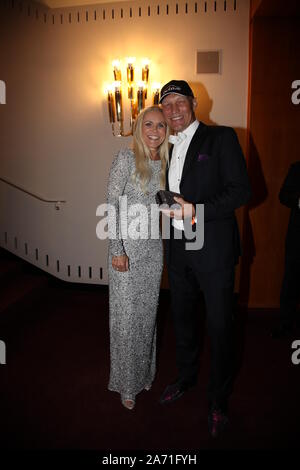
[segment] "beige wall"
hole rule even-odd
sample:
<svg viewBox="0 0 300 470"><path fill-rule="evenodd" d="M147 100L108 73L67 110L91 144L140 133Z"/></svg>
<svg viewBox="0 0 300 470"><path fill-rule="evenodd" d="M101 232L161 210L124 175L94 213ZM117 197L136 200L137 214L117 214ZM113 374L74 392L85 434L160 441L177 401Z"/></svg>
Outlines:
<svg viewBox="0 0 300 470"><path fill-rule="evenodd" d="M185 9L186 2L133 2L49 10L39 6L37 17L35 7L28 12L29 2L22 2L22 11L10 1L0 3L0 48L1 66L0 79L6 81L7 105L0 105L1 133L0 137L1 159L1 176L49 199L63 199L67 201L59 211L54 206L34 199L0 182L1 210L0 244L60 277L79 282L106 283L106 243L96 238L95 230L97 222L96 207L105 200L107 177L113 156L120 148L129 144L130 138L113 138L108 120L103 84L112 80L111 63L113 59L134 56L138 58L147 57L151 59L150 78L163 83L173 78L189 80L199 99L198 117L208 123L226 124L235 127L244 147L247 112L249 0L239 0L234 11L234 0L227 0L224 12L224 0L207 0L207 12L204 12L205 1L187 2L188 13ZM222 50L222 73L215 75L197 75L195 69L196 50ZM77 274L77 266L82 266L81 279ZM49 267L45 266L45 254L49 255ZM56 260L60 261L60 272L56 273ZM71 277L66 277L68 264L71 268ZM99 279L99 269L103 267L103 279ZM39 249L39 260L35 259L35 249ZM28 254L24 254L24 242L28 247ZM88 270L89 266L93 269L91 279ZM180 6L177 15L175 7L176 3ZM197 14L194 9L196 2L198 7Z"/></svg>

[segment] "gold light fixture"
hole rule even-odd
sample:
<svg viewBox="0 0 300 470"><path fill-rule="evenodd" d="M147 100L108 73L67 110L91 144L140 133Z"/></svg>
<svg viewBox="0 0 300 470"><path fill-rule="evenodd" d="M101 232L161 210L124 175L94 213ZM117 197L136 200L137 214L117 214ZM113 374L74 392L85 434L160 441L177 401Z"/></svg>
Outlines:
<svg viewBox="0 0 300 470"><path fill-rule="evenodd" d="M141 81L135 82L136 71L140 68L136 64L137 60L133 57L126 58L126 81L122 81L122 69L120 60L116 60L112 61L114 82L106 87L107 98L108 106L109 120L112 125L112 132L114 136L130 136L132 133L134 122L137 116L145 106L145 102L147 99L149 83L150 65L149 59L142 59L141 64ZM129 131L124 133L124 119L123 96L127 96L130 103L130 108ZM160 83L153 82L151 87L152 91L152 104L159 104L159 94L161 86Z"/></svg>

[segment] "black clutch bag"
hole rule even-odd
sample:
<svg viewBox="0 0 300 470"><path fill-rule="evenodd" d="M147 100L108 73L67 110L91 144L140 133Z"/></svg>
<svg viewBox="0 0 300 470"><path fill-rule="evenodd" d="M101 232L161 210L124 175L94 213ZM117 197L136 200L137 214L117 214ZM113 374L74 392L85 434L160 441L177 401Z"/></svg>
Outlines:
<svg viewBox="0 0 300 470"><path fill-rule="evenodd" d="M176 204L179 205L179 203L173 199L175 198L173 197L184 197L180 194L175 192L165 190L161 190L157 192L155 198L158 205L167 204L165 205L171 206Z"/></svg>

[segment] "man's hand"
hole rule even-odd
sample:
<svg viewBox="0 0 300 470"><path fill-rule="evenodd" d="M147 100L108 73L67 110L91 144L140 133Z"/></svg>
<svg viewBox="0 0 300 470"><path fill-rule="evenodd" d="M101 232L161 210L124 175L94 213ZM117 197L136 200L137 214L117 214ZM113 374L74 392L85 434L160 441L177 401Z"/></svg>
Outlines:
<svg viewBox="0 0 300 470"><path fill-rule="evenodd" d="M169 208L170 209L164 208L160 209L163 214L171 218L173 218L181 220L185 218L190 218L192 219L195 215L195 208L193 204L186 201L183 198L179 197L174 197L174 200L182 207L178 208L173 208L175 209Z"/></svg>
<svg viewBox="0 0 300 470"><path fill-rule="evenodd" d="M112 265L113 269L118 270L116 271L124 272L128 271L129 267L129 259L127 255L123 255L119 256L113 256L112 259Z"/></svg>

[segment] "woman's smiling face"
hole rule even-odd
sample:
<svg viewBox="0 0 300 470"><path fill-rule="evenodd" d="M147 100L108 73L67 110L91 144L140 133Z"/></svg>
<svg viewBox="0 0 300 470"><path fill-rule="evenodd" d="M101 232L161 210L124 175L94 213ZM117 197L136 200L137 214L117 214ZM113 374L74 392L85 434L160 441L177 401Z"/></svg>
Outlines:
<svg viewBox="0 0 300 470"><path fill-rule="evenodd" d="M145 113L142 125L142 134L143 140L146 146L155 153L158 149L161 144L163 143L166 136L166 122L163 115L161 111L157 110L153 110L155 111L150 111Z"/></svg>

